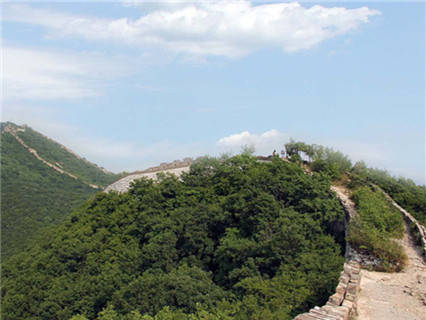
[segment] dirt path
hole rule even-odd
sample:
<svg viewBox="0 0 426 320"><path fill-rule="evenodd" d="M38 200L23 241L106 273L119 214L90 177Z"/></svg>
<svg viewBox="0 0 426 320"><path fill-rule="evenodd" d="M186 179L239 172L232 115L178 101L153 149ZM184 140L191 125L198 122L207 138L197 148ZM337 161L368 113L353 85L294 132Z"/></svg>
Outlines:
<svg viewBox="0 0 426 320"><path fill-rule="evenodd" d="M358 315L357 320L426 320L426 265L419 251L415 247L406 225L406 230L404 238L400 242L403 246L408 257L407 267L401 273L391 273L373 272L365 270L361 270L361 289L359 294L358 307Z"/></svg>

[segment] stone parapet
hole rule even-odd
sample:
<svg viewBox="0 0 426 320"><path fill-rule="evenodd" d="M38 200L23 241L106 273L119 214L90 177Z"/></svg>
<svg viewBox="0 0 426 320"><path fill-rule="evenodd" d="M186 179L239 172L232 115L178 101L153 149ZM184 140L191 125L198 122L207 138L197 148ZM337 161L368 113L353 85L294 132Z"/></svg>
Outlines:
<svg viewBox="0 0 426 320"><path fill-rule="evenodd" d="M188 166L179 166L181 167L176 167L169 169L167 169L152 171L151 170L129 175L115 182L104 189L104 192L115 191L120 193L127 192L130 187L132 182L138 179L144 178L153 179L157 179L157 173L161 172L174 174L179 177L183 172L188 172L190 167Z"/></svg>
<svg viewBox="0 0 426 320"><path fill-rule="evenodd" d="M338 284L333 295L330 296L326 304L321 307L316 306L306 313L297 316L294 320L311 320L318 319L325 320L347 320L354 319L357 315L357 302L361 279L360 274L361 266L359 262L353 259L356 255L351 254L353 250L347 243L346 250L346 262L344 263L343 270L340 275ZM347 193L346 195L341 189L332 185L331 190L335 192L345 211L346 215L345 223L346 235L350 221L357 215L355 205Z"/></svg>
<svg viewBox="0 0 426 320"><path fill-rule="evenodd" d="M116 181L104 189L104 192L108 192L113 190L120 192L126 192L130 187L130 183L135 180L144 177L155 179L157 172L170 172L175 174L179 176L182 172L189 171L189 167L197 160L202 159L206 157L199 157L195 159L193 158L187 157L182 160L175 160L169 163L164 162L157 166L151 167L144 170L134 172ZM271 156L256 156L256 159L260 162L270 162L273 157Z"/></svg>
<svg viewBox="0 0 426 320"><path fill-rule="evenodd" d="M413 233L414 238L418 239L419 243L421 247L423 259L426 261L426 228L419 222L407 211L394 201L391 196L386 193L385 191L375 184L371 184L373 188L377 190L382 192L386 197L400 212L410 228L410 232L417 233L416 237Z"/></svg>
<svg viewBox="0 0 426 320"><path fill-rule="evenodd" d="M294 320L312 320L316 319L327 320L345 320L354 319L357 314L357 302L360 285L360 270L361 268L359 263L355 261L349 261L344 263L343 270L340 275L339 281L334 294L330 296L326 304L321 307L314 307L308 312L297 316Z"/></svg>
<svg viewBox="0 0 426 320"><path fill-rule="evenodd" d="M116 181L104 189L104 192L114 191L121 192L126 192L129 190L131 183L135 180L140 179L144 177L151 179L156 179L156 174L159 172L171 173L175 174L179 176L184 172L189 171L189 167L196 161L192 158L185 158L182 160L175 160L169 163L161 163L159 166L151 167L141 171L136 171Z"/></svg>

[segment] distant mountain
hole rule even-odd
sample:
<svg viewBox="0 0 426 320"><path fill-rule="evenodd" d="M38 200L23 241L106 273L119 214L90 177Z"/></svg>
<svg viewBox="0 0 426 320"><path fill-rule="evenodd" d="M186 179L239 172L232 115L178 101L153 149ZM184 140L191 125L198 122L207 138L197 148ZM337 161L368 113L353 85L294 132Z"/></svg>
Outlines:
<svg viewBox="0 0 426 320"><path fill-rule="evenodd" d="M20 251L35 235L40 228L53 224L59 224L75 208L85 202L90 196L99 191L116 179L117 175L95 165L80 157L67 148L25 125L21 126L9 122L1 124L1 216L2 248L1 253L3 260L11 255Z"/></svg>

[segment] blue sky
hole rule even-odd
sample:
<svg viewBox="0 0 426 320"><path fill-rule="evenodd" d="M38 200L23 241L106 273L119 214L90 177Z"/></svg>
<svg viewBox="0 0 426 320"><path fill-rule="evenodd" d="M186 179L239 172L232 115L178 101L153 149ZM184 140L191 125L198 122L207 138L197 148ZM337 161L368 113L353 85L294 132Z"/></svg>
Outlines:
<svg viewBox="0 0 426 320"><path fill-rule="evenodd" d="M422 2L269 2L197 2L132 3L128 2L96 3L39 2L2 3L3 79L2 120L27 124L73 149L88 159L113 171L131 171L188 156L218 155L224 152L238 152L244 144L254 144L258 154L269 154L274 149L280 150L290 137L308 142L330 146L347 154L355 161L363 159L371 166L389 170L392 174L412 178L418 183L425 184L425 8Z"/></svg>

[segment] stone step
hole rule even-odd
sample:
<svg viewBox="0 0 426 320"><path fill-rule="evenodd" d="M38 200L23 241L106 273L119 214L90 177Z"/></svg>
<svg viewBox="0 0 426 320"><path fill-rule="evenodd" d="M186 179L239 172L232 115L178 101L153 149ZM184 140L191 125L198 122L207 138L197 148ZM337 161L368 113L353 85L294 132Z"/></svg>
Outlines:
<svg viewBox="0 0 426 320"><path fill-rule="evenodd" d="M335 319L319 316L315 314L309 313L305 313L307 314L303 314L298 316L293 320L335 320Z"/></svg>
<svg viewBox="0 0 426 320"><path fill-rule="evenodd" d="M340 316L338 316L334 314L332 314L324 310L321 310L320 308L318 309L311 309L310 312L311 313L325 316L329 319L337 320L341 320L343 318Z"/></svg>
<svg viewBox="0 0 426 320"><path fill-rule="evenodd" d="M295 320L316 320L316 318L315 318L309 314L307 313L299 315L295 318L293 319Z"/></svg>
<svg viewBox="0 0 426 320"><path fill-rule="evenodd" d="M349 308L344 307L344 308L332 306L326 306L328 305L321 307L320 309L332 315L340 318L343 319L349 315Z"/></svg>

